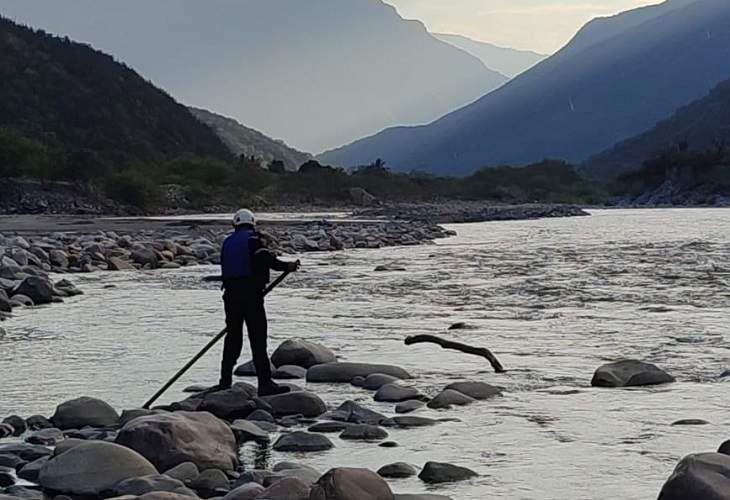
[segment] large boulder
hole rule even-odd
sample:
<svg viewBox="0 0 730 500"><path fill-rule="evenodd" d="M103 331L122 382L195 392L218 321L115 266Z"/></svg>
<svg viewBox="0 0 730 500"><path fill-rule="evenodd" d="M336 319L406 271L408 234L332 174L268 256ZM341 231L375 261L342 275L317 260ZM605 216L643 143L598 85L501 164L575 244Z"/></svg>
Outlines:
<svg viewBox="0 0 730 500"><path fill-rule="evenodd" d="M389 486L382 477L367 469L345 468L337 468L329 471L320 479L311 491L310 500L394 500L394 495Z"/></svg>
<svg viewBox="0 0 730 500"><path fill-rule="evenodd" d="M618 387L641 386L655 385L674 382L674 378L659 368L655 365L636 360L624 360L604 365L597 369L590 384L595 387Z"/></svg>
<svg viewBox="0 0 730 500"><path fill-rule="evenodd" d="M109 405L105 402L95 398L87 397L82 397L62 403L57 407L56 411L51 420L55 426L61 429L79 429L85 427L110 427L118 424L119 420L119 414Z"/></svg>
<svg viewBox="0 0 730 500"><path fill-rule="evenodd" d="M423 481L430 484L434 484L459 481L468 479L479 475L470 469L446 463L427 462L418 477Z"/></svg>
<svg viewBox="0 0 730 500"><path fill-rule="evenodd" d="M662 488L658 500L687 500L691 499L714 500L730 500L730 456L717 453L701 453L687 456L680 461L672 474Z"/></svg>
<svg viewBox="0 0 730 500"><path fill-rule="evenodd" d="M460 382L453 383L446 387L447 390L453 390L466 395L477 400L485 400L502 394L498 388L482 382L468 381Z"/></svg>
<svg viewBox="0 0 730 500"><path fill-rule="evenodd" d="M337 362L335 354L327 348L317 343L299 339L292 339L284 342L275 350L271 357L271 362L277 367L289 365L299 366L308 369L315 365Z"/></svg>
<svg viewBox="0 0 730 500"><path fill-rule="evenodd" d="M326 437L320 434L312 434L304 432L295 432L281 435L278 440L274 443L273 448L275 451L286 452L312 452L328 450L334 446L332 442Z"/></svg>
<svg viewBox="0 0 730 500"><path fill-rule="evenodd" d="M273 396L269 396L262 398L265 402L269 404L273 410L274 415L278 417L294 415L300 414L308 418L318 417L326 412L326 406L320 397L311 392L305 391L295 391Z"/></svg>
<svg viewBox="0 0 730 500"><path fill-rule="evenodd" d="M54 289L52 284L48 279L36 276L28 276L12 291L11 296L20 295L28 297L37 305L48 304L52 302Z"/></svg>
<svg viewBox="0 0 730 500"><path fill-rule="evenodd" d="M127 479L142 476L157 474L155 467L142 456L133 450L116 444L100 441L93 441L75 447L49 460L41 469L38 479L39 484L45 489L65 494L97 496L112 490L120 482Z"/></svg>
<svg viewBox="0 0 730 500"><path fill-rule="evenodd" d="M166 470L185 462L192 462L201 470L211 469L234 470L237 464L237 446L235 436L229 426L208 412L189 412L182 411L173 413L161 413L137 418L124 425L115 441L136 450L157 466L159 470Z"/></svg>
<svg viewBox="0 0 730 500"><path fill-rule="evenodd" d="M408 379L413 377L405 370L399 367L387 365L383 365L359 363L329 363L314 366L309 369L307 373L307 381L317 383L349 383L353 378L359 376L364 377L378 373L392 376L398 379Z"/></svg>

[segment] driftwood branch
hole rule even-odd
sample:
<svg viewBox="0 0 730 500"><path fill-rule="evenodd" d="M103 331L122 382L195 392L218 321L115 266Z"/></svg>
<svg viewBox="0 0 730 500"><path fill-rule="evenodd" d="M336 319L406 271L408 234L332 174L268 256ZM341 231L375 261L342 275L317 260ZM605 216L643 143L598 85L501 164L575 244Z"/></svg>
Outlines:
<svg viewBox="0 0 730 500"><path fill-rule="evenodd" d="M445 349L451 349L460 351L464 353L483 357L489 361L496 373L503 373L506 371L491 351L485 348L479 348L456 342L450 341L431 335L417 335L415 336L410 336L405 339L405 344L410 345L420 343L433 343L438 345Z"/></svg>

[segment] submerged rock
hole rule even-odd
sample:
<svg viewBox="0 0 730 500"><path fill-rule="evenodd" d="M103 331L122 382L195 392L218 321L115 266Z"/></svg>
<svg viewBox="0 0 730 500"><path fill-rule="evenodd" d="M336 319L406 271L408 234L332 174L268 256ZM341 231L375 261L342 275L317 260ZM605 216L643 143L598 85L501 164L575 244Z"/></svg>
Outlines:
<svg viewBox="0 0 730 500"><path fill-rule="evenodd" d="M376 441L384 440L390 436L385 430L378 427L364 424L349 425L340 435L340 439L347 440Z"/></svg>
<svg viewBox="0 0 730 500"><path fill-rule="evenodd" d="M363 381L362 388L367 390L376 391L380 389L384 386L393 383L397 382L401 379L388 375L379 373L375 373L367 376Z"/></svg>
<svg viewBox="0 0 730 500"><path fill-rule="evenodd" d="M353 378L358 376L365 377L375 373L390 375L398 379L409 379L413 377L405 370L397 366L357 363L331 363L313 366L307 373L307 381L318 383L349 383Z"/></svg>
<svg viewBox="0 0 730 500"><path fill-rule="evenodd" d="M396 403L411 400L421 400L425 399L425 396L421 394L418 390L412 387L405 387L393 383L382 386L376 393L373 399L377 402L391 402Z"/></svg>
<svg viewBox="0 0 730 500"><path fill-rule="evenodd" d="M730 500L730 456L717 453L692 454L684 458L679 462L674 471L664 485L657 500L687 500L691 499L714 500Z"/></svg>
<svg viewBox="0 0 730 500"><path fill-rule="evenodd" d="M328 412L320 417L323 419L356 424L383 425L393 421L381 414L363 407L352 401L346 401L335 410Z"/></svg>
<svg viewBox="0 0 730 500"><path fill-rule="evenodd" d="M399 414L409 413L425 407L426 405L424 402L415 400L410 400L397 404L395 408L395 412Z"/></svg>
<svg viewBox="0 0 730 500"><path fill-rule="evenodd" d="M590 384L595 387L621 387L654 385L675 382L674 378L659 368L655 365L636 360L624 360L604 365L597 369Z"/></svg>
<svg viewBox="0 0 730 500"><path fill-rule="evenodd" d="M439 422L436 420L424 417L412 416L397 416L392 419L398 427L409 428L431 426L438 424Z"/></svg>
<svg viewBox="0 0 730 500"><path fill-rule="evenodd" d="M477 473L467 468L446 463L428 462L424 467L418 477L423 481L430 484L435 484L449 482L454 482L469 479L478 475Z"/></svg>
<svg viewBox="0 0 730 500"><path fill-rule="evenodd" d="M327 348L317 343L299 339L293 339L283 342L275 351L271 357L271 362L277 367L281 367L287 365L293 365L308 369L316 365L336 362L337 358L333 352Z"/></svg>
<svg viewBox="0 0 730 500"><path fill-rule="evenodd" d="M440 393L427 404L428 407L432 409L440 409L447 408L453 405L459 405L461 406L470 404L476 401L475 399L454 390L447 389Z"/></svg>
<svg viewBox="0 0 730 500"><path fill-rule="evenodd" d="M460 382L453 383L446 387L447 390L453 390L459 392L477 400L484 400L501 395L503 393L498 388L482 382L468 381Z"/></svg>
<svg viewBox="0 0 730 500"><path fill-rule="evenodd" d="M157 470L151 463L138 453L126 447L101 441L94 441L77 446L72 449L49 460L40 470L38 481L43 488L64 494L95 496L110 490L123 480L137 477L157 474Z"/></svg>
<svg viewBox="0 0 730 500"><path fill-rule="evenodd" d="M319 480L312 490L309 500L394 500L394 496L390 488L383 478L368 469L344 468L337 468L329 471Z"/></svg>
<svg viewBox="0 0 730 500"><path fill-rule="evenodd" d="M224 470L234 470L238 461L236 440L232 430L223 422L207 412L182 412L162 413L140 417L127 423L120 431L116 442L137 451L147 458L161 470L166 470L185 462L192 462L201 470L214 468Z"/></svg>

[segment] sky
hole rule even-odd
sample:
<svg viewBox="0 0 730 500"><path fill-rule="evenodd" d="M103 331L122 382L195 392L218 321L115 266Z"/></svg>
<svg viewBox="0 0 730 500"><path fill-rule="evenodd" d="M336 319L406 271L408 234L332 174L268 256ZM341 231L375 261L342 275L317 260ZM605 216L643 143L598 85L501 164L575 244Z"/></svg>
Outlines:
<svg viewBox="0 0 730 500"><path fill-rule="evenodd" d="M409 19L420 19L431 32L460 34L477 40L508 47L531 50L547 54L553 53L565 45L584 24L595 17L612 15L633 8L660 3L664 0L383 0L396 7L402 17Z"/></svg>

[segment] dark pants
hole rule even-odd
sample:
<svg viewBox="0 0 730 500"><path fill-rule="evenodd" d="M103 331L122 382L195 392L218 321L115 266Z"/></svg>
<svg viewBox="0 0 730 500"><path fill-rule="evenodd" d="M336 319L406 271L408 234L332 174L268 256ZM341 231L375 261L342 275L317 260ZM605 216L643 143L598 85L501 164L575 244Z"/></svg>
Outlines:
<svg viewBox="0 0 730 500"><path fill-rule="evenodd" d="M254 363L260 387L271 382L271 372L267 349L267 321L263 296L260 291L247 289L248 287L227 287L224 296L224 303L228 333L225 338L223 356L221 368L221 385L227 386L231 384L233 371L241 353L243 342L243 325L246 324Z"/></svg>

